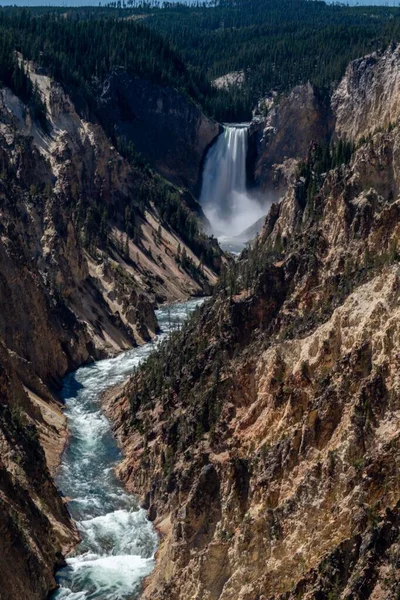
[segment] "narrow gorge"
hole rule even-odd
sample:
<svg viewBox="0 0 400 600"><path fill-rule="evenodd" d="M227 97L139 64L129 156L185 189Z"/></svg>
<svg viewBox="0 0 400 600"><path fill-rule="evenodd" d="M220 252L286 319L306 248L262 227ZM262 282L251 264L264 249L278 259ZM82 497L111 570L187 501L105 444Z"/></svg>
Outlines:
<svg viewBox="0 0 400 600"><path fill-rule="evenodd" d="M149 343L113 358L92 363L67 376L63 386L62 395L65 402L70 438L56 480L58 487L69 500L69 508L78 528L81 542L56 576L61 588L50 598L59 599L82 600L86 598L105 598L113 600L135 596L143 578L154 569L154 554L158 545L157 534L133 495L126 492L114 475L114 467L121 458L109 424L101 411L102 395L112 387L118 385L153 352L158 344L183 323L202 300L192 300L156 311L162 333L155 343Z"/></svg>
<svg viewBox="0 0 400 600"><path fill-rule="evenodd" d="M0 9L0 600L400 600L400 144L400 45L386 39L400 39L400 9L334 6L302 0L242 0L200 6L117 3L104 7ZM324 51L328 39L333 57Z"/></svg>
<svg viewBox="0 0 400 600"><path fill-rule="evenodd" d="M397 83L400 70L398 47L352 63L334 94L329 111L311 86L296 89L261 122L254 125L262 158L272 147L277 157L287 133L278 126L282 113L300 121L306 98L313 110L312 128L327 113L330 120L317 133L314 128L303 155L286 154L282 164L265 162L267 172L275 171L277 178L268 185L288 186L281 201L272 205L259 238L222 276L213 297L182 331L161 347L109 402L107 410L125 454L117 472L129 490L136 492L162 535L154 572L147 580L142 597L154 600L254 600L302 598L397 598L399 593L399 511L400 489L398 345L399 333L398 120ZM384 111L375 110L383 93L387 101Z"/></svg>

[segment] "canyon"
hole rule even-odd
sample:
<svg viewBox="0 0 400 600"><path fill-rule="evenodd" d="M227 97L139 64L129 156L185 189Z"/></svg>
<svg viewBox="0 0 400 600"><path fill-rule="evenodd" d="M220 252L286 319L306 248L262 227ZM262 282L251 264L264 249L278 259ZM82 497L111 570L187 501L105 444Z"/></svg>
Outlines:
<svg viewBox="0 0 400 600"><path fill-rule="evenodd" d="M199 232L186 242L167 220L147 190L162 185L166 196L179 205L180 218L189 225L202 217L202 210L190 192L165 180L160 184L156 173L133 165L121 155L98 119L85 117L62 86L32 63L24 62L24 68L46 108L46 123L36 119L32 109L6 87L0 88L0 153L1 175L0 269L1 411L0 437L1 453L0 501L1 541L0 596L2 600L43 599L55 586L54 569L63 563L63 557L78 542L78 533L52 479L67 438L67 424L59 394L65 374L83 364L118 353L153 339L160 329L153 309L161 303L181 300L190 296L208 294L216 282L223 256L217 244ZM195 137L194 157L203 152L219 130L190 101L181 98L182 111L193 114L194 127L206 131L205 138ZM177 92L153 86L153 93L165 98ZM170 118L170 127L182 122L182 115L175 112ZM193 157L191 175L196 180L196 161ZM193 133L185 150L189 159ZM170 106L166 106L160 114L171 114ZM178 164L170 159L169 172Z"/></svg>
<svg viewBox="0 0 400 600"><path fill-rule="evenodd" d="M144 582L143 597L158 600L234 600L368 598L394 600L399 597L400 540L399 363L399 124L398 83L400 75L399 48L395 46L352 62L331 97L307 83L280 97L273 94L265 100L265 113L238 134L207 117L194 102L174 88L131 75L124 68L114 68L95 87L95 109L84 105L45 69L17 55L46 110L45 121L7 86L0 89L0 389L0 514L0 600L44 599L56 586L54 575L80 537L68 509L71 498L62 498L53 480L69 432L60 396L64 376L79 367L142 345L147 361L122 385L116 373L108 383L120 384L104 394L104 407L124 456L115 471L129 493L136 494L161 537L154 570ZM202 233L209 225L201 206L204 168L227 132L240 144L241 192L261 195L271 206L258 238L234 261L222 252L216 239ZM156 308L194 296L213 296L153 354L147 346L160 331Z"/></svg>
<svg viewBox="0 0 400 600"><path fill-rule="evenodd" d="M351 63L333 96L319 141L313 133L300 156L280 155L285 161L303 158L288 178L283 200L272 205L259 238L230 269L224 271L212 299L122 387L107 396L106 407L125 457L116 471L129 490L137 493L161 536L155 570L146 581L142 597L154 600L257 600L275 598L397 598L399 593L400 541L399 534L400 478L398 348L399 330L399 164L397 96L398 48L392 47L386 51ZM338 165L324 171L323 142L328 130L335 147L344 148L344 141L352 143L350 156ZM285 137L277 128L271 130L266 116L267 144ZM283 111L295 97L313 98L308 85L303 92L297 90L284 102Z"/></svg>

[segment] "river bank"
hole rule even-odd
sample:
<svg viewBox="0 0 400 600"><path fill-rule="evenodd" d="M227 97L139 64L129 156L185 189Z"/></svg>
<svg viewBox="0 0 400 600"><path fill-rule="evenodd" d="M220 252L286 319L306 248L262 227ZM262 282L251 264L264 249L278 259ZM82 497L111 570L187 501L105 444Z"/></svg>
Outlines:
<svg viewBox="0 0 400 600"><path fill-rule="evenodd" d="M158 316L162 333L156 340L115 357L84 366L65 378L62 396L66 406L65 413L68 420L69 438L56 479L56 484L68 501L68 506L78 529L81 541L66 561L66 566L59 570L56 576L59 589L51 596L52 600L105 600L134 599L144 577L152 571L158 542L158 537L144 510L139 508L136 498L125 490L115 475L114 468L122 458L116 441L112 433L110 423L102 411L102 398L105 391L123 382L133 369L149 356L166 336L184 321L203 299L196 299L159 309Z"/></svg>

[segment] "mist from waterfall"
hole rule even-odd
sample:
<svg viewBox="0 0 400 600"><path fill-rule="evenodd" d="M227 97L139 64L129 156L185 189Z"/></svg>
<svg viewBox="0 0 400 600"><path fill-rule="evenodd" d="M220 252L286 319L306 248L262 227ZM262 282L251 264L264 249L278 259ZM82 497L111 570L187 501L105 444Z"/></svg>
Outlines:
<svg viewBox="0 0 400 600"><path fill-rule="evenodd" d="M207 154L203 172L203 179L200 202L211 227L211 232L221 241L230 240L239 236L248 228L266 214L266 207L256 198L251 196L246 189L246 165L248 130L248 125L225 126L224 130Z"/></svg>

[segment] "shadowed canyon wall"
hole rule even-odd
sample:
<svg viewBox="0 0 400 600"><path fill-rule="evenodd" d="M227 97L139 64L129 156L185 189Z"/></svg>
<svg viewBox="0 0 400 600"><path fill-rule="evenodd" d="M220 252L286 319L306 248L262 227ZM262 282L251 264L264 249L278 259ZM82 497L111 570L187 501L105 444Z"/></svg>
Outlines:
<svg viewBox="0 0 400 600"><path fill-rule="evenodd" d="M183 299L191 295L210 294L223 258L216 242L209 240L193 226L201 209L191 194L163 180L152 170L132 164L120 154L97 119L83 118L60 83L26 63L27 72L45 108L45 120L36 118L33 110L7 88L0 89L0 418L0 503L1 557L0 596L2 600L43 599L55 585L53 570L78 537L50 475L57 465L66 439L65 420L57 394L65 373L88 361L111 355L152 338L159 329L154 309L160 302ZM197 111L196 118L201 121L201 113ZM194 164L191 176L196 179Z"/></svg>

